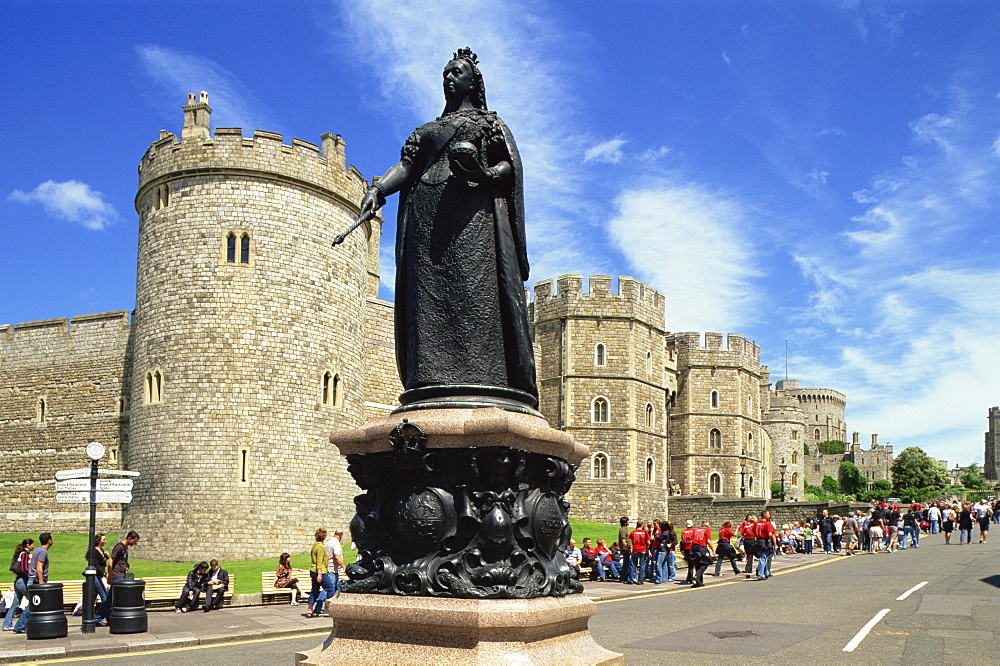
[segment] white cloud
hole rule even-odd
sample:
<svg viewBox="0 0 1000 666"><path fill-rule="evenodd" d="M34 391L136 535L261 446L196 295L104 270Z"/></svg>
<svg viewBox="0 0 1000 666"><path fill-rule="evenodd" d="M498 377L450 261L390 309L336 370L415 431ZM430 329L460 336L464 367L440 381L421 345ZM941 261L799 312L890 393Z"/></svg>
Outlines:
<svg viewBox="0 0 1000 666"><path fill-rule="evenodd" d="M638 272L637 277L654 285L665 294L667 303L666 327L671 330L710 330L722 332L741 331L758 316L759 300L749 281L757 275L755 252L744 231L747 223L745 207L737 201L694 184L667 182L658 186L624 192L616 199L617 215L608 222L611 237Z"/></svg>
<svg viewBox="0 0 1000 666"><path fill-rule="evenodd" d="M608 140L595 145L585 151L584 156L584 162L602 162L616 164L620 163L624 156L622 148L628 141L620 136L613 139Z"/></svg>
<svg viewBox="0 0 1000 666"><path fill-rule="evenodd" d="M565 85L572 60L561 29L535 13L529 5L490 3L488 12L479 4L454 0L410 5L389 0L363 0L338 6L345 19L350 47L360 65L375 73L386 111L397 114L397 123L410 128L438 116L444 106L440 73L455 49L468 45L478 54L486 86L488 105L506 121L515 136L525 168L525 194L529 251L533 281L562 273L609 272L599 248L603 239L592 214L594 206L587 200L586 175L581 173L579 157L586 149L583 137L589 133L576 126L574 99ZM562 59L552 58L554 52L564 53Z"/></svg>
<svg viewBox="0 0 1000 666"><path fill-rule="evenodd" d="M813 185L826 185L829 175L829 171L821 170L818 169L811 172L808 176Z"/></svg>
<svg viewBox="0 0 1000 666"><path fill-rule="evenodd" d="M819 131L818 134L820 136L843 136L848 133L843 129L838 127L828 127Z"/></svg>
<svg viewBox="0 0 1000 666"><path fill-rule="evenodd" d="M92 230L102 230L117 218L118 214L114 207L103 200L103 194L90 188L87 184L74 180L59 182L48 180L29 192L14 190L9 196L10 200L22 203L40 203L47 214L55 218L76 223Z"/></svg>
<svg viewBox="0 0 1000 666"><path fill-rule="evenodd" d="M726 52L722 52L721 56L723 60L727 65L731 65L731 59L727 54Z"/></svg>
<svg viewBox="0 0 1000 666"><path fill-rule="evenodd" d="M135 49L144 68L154 83L152 102L164 111L164 116L174 121L179 118L178 109L181 104L186 103L188 93L204 91L209 92L209 103L213 110L212 127L241 127L250 135L256 129L280 131L281 124L267 104L258 99L248 87L241 83L238 77L210 59L157 45L140 45Z"/></svg>

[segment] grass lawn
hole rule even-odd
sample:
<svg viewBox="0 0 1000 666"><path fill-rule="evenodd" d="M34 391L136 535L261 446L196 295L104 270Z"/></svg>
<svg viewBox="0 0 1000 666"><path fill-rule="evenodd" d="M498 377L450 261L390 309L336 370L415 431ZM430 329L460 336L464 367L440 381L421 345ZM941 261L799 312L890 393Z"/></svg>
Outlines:
<svg viewBox="0 0 1000 666"><path fill-rule="evenodd" d="M82 572L86 566L87 535L79 533L54 533L50 560L49 580L73 580L82 578ZM277 569L277 557L239 561L223 561L219 564L235 577L235 594L260 592L260 573ZM130 558L131 570L137 578L157 576L182 576L187 574L196 562L163 562L134 558ZM590 537L595 546L598 538L604 538L609 545L617 539L619 525L570 519L573 537L580 546L584 537ZM7 533L0 536L0 558L4 552L11 557L15 546L26 537L35 538L37 546L38 533ZM292 552L292 567L307 569L309 565L308 549L304 546L300 552ZM345 539L344 544L345 562L349 564L355 560L355 551L350 549L350 542ZM213 553L206 551L204 559L210 560ZM107 548L109 552L114 543L109 543ZM717 538L717 534L713 529L713 538Z"/></svg>

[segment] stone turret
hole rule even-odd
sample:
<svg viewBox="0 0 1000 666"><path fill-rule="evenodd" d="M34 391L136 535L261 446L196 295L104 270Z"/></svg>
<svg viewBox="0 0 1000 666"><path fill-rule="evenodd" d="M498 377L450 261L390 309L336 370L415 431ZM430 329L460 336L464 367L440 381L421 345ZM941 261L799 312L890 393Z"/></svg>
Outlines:
<svg viewBox="0 0 1000 666"><path fill-rule="evenodd" d="M317 525L347 527L356 487L327 441L330 430L359 425L364 418L365 306L372 289L370 258L378 255L378 229L367 225L334 249L330 241L356 218L366 182L354 168L346 166L342 140L332 134L322 137L323 148L297 138L285 145L281 135L259 130L245 139L240 128L219 128L210 137L208 97L203 92L197 102L189 95L181 141L168 132L150 146L141 160L136 204L139 226L136 304L130 354L132 385L128 465L141 473L123 527L141 532L140 556L174 560L202 557L210 534L213 554L224 559L278 555L290 543L308 543Z"/></svg>

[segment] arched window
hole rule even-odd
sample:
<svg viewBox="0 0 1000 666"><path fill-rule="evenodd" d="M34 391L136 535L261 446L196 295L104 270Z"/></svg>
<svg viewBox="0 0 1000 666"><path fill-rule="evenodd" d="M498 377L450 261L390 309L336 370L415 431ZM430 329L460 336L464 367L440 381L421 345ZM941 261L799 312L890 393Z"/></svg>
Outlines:
<svg viewBox="0 0 1000 666"><path fill-rule="evenodd" d="M249 264L250 260L250 237L248 233L243 233L240 242L240 263Z"/></svg>
<svg viewBox="0 0 1000 666"><path fill-rule="evenodd" d="M591 477L594 479L605 479L609 478L610 468L610 463L609 458L606 453L599 452L592 455L592 462Z"/></svg>
<svg viewBox="0 0 1000 666"><path fill-rule="evenodd" d="M647 403L645 409L645 428L654 428L654 409L651 403Z"/></svg>
<svg viewBox="0 0 1000 666"><path fill-rule="evenodd" d="M719 394L717 390L712 390L710 396L710 408L719 408Z"/></svg>
<svg viewBox="0 0 1000 666"><path fill-rule="evenodd" d="M609 403L607 399L603 397L596 397L592 403L592 422L597 423L609 423Z"/></svg>
<svg viewBox="0 0 1000 666"><path fill-rule="evenodd" d="M648 483L654 483L654 473L655 472L653 459L651 457L647 457L645 464L645 481Z"/></svg>
<svg viewBox="0 0 1000 666"><path fill-rule="evenodd" d="M163 375L159 369L146 372L143 392L144 402L147 404L157 403L161 402L162 398Z"/></svg>
<svg viewBox="0 0 1000 666"><path fill-rule="evenodd" d="M754 480L753 476L750 476L748 482L748 492L752 494L753 493L754 485Z"/></svg>
<svg viewBox="0 0 1000 666"><path fill-rule="evenodd" d="M794 471L791 478L791 482L792 486L797 486L798 484L798 474Z"/></svg>
<svg viewBox="0 0 1000 666"><path fill-rule="evenodd" d="M322 404L327 405L333 405L333 388L332 383L333 377L331 372L328 371L324 373L322 381Z"/></svg>
<svg viewBox="0 0 1000 666"><path fill-rule="evenodd" d="M798 462L798 452L795 450L792 451L791 460L792 464L797 464Z"/></svg>
<svg viewBox="0 0 1000 666"><path fill-rule="evenodd" d="M652 376L653 372L653 360L651 352L647 351L646 356L646 371L648 375Z"/></svg>
<svg viewBox="0 0 1000 666"><path fill-rule="evenodd" d="M162 400L163 376L161 370L155 369L153 373L154 402L160 403Z"/></svg>
<svg viewBox="0 0 1000 666"><path fill-rule="evenodd" d="M747 398L747 408L748 414L753 414L753 400L752 396L748 395Z"/></svg>
<svg viewBox="0 0 1000 666"><path fill-rule="evenodd" d="M721 449L722 445L721 440L721 432L717 429L711 429L709 436L709 443L711 448L716 448Z"/></svg>
<svg viewBox="0 0 1000 666"><path fill-rule="evenodd" d="M817 427L814 431L814 439L818 441L819 440L821 435L820 431Z"/></svg>
<svg viewBox="0 0 1000 666"><path fill-rule="evenodd" d="M339 407L343 405L343 386L339 374L335 374L333 378L332 392L333 406Z"/></svg>
<svg viewBox="0 0 1000 666"><path fill-rule="evenodd" d="M747 438L747 449L748 453L752 456L754 455L754 451L753 447L754 439L752 433L748 433Z"/></svg>
<svg viewBox="0 0 1000 666"><path fill-rule="evenodd" d="M236 235L234 232L230 232L227 236L226 241L226 261L229 263L236 263Z"/></svg>
<svg viewBox="0 0 1000 666"><path fill-rule="evenodd" d="M595 347L594 356L594 360L595 366L602 366L602 367L606 365L606 349L604 343L598 343Z"/></svg>
<svg viewBox="0 0 1000 666"><path fill-rule="evenodd" d="M717 473L712 473L709 477L709 492L713 494L722 494L722 485L721 476Z"/></svg>
<svg viewBox="0 0 1000 666"><path fill-rule="evenodd" d="M37 422L40 424L44 424L46 422L47 414L47 399L44 397L39 397L36 408Z"/></svg>

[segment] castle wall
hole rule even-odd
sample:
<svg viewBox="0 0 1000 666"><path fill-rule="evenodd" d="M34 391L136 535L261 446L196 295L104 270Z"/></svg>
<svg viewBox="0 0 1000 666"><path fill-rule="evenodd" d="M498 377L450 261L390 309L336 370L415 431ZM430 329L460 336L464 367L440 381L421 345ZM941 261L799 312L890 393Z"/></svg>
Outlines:
<svg viewBox="0 0 1000 666"><path fill-rule="evenodd" d="M1000 407L995 406L988 409L988 430L985 434L984 463L984 477L988 480L995 482L1000 481Z"/></svg>
<svg viewBox="0 0 1000 666"><path fill-rule="evenodd" d="M686 496L671 498L669 502L669 518L676 527L682 527L687 519L699 524L704 520L709 520L716 529L725 520L731 520L736 528L748 513L758 516L765 508L771 511L772 519L779 527L784 524L791 524L797 520L801 521L804 516L819 516L824 508L829 510L831 515L845 516L848 512L859 509L868 510L871 505L864 503L809 502L783 502L761 498L721 498L714 496Z"/></svg>
<svg viewBox="0 0 1000 666"><path fill-rule="evenodd" d="M671 419L673 449L672 456L672 476L677 479L684 494L713 494L712 477L718 475L719 495L728 496L739 495L744 486L748 497L766 497L770 495L771 461L770 441L761 425L761 389L762 371L759 347L741 336L732 333L725 338L717 333L695 333L676 333L671 341L676 351L679 377L677 403ZM741 476L740 455L746 456L745 474ZM719 433L718 440L713 441L712 430Z"/></svg>
<svg viewBox="0 0 1000 666"><path fill-rule="evenodd" d="M365 306L370 287L371 228L360 230L332 249L331 240L355 219L365 182L355 170L346 169L337 138L325 134L323 149L298 139L285 146L280 135L259 131L246 140L239 129L218 129L210 139L206 121L193 132L186 124L182 142L166 134L142 158L136 208L140 218L136 311L133 324L129 468L141 472L123 525L142 534L137 556L178 561L203 556L206 534L212 533L212 552L222 559L275 556L294 543L310 543L316 526L347 527L356 488L339 453L327 442L330 430L358 426L365 417ZM149 376L162 383L150 397Z"/></svg>
<svg viewBox="0 0 1000 666"><path fill-rule="evenodd" d="M385 416L399 405L399 396L403 389L397 372L394 341L393 303L370 298L367 300L364 323L365 339L364 363L365 367L364 389L365 387L364 417L365 421Z"/></svg>
<svg viewBox="0 0 1000 666"><path fill-rule="evenodd" d="M763 425L772 440L772 474L771 481L781 481L780 464L785 464L785 498L790 501L804 499L804 486L806 481L803 440L805 431L805 415L795 398L778 393L767 392L769 408L765 413Z"/></svg>
<svg viewBox="0 0 1000 666"><path fill-rule="evenodd" d="M550 279L537 283L532 308L534 339L539 348L538 380L540 391L540 410L552 426L564 429L590 448L591 458L577 471L577 480L567 496L576 517L603 521L615 516L657 506L667 494L667 400L675 390L675 360L665 344L663 295L630 277L619 277L617 293L613 292L609 276L589 276L589 291L583 291L583 277L571 275L559 277L555 294ZM596 399L607 401L607 420L594 417ZM594 466L594 456L605 457L607 477L600 477L601 465Z"/></svg>
<svg viewBox="0 0 1000 666"><path fill-rule="evenodd" d="M847 441L847 427L845 419L846 397L841 393L832 389L798 387L798 380L781 380L776 383L776 393L793 397L799 402L799 406L806 415L806 442L812 448L820 442L831 440Z"/></svg>
<svg viewBox="0 0 1000 666"><path fill-rule="evenodd" d="M54 474L57 470L83 468L90 463L84 449L90 441L102 442L109 451L101 466L117 468L124 431L121 398L128 394L124 360L129 328L127 312L121 311L25 323L0 327L0 508L0 528L9 530L76 529L87 526L88 516L79 505L55 504ZM106 527L117 529L120 523L120 505L98 505Z"/></svg>

